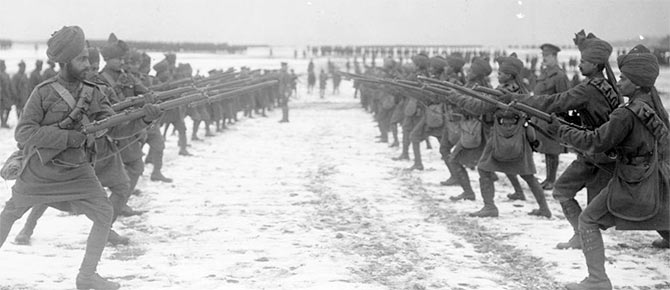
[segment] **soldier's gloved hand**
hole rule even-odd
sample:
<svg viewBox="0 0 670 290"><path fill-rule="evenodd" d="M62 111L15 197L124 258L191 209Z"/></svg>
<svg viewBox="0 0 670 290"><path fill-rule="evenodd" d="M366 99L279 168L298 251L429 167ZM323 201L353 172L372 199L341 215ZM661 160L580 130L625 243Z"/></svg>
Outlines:
<svg viewBox="0 0 670 290"><path fill-rule="evenodd" d="M557 135L560 127L561 125L559 121L558 122L558 118L555 113L552 113L551 116L551 122L549 122L546 128L547 132L548 133L553 136Z"/></svg>
<svg viewBox="0 0 670 290"><path fill-rule="evenodd" d="M145 104L142 109L145 114L144 118L143 116L143 121L146 123L150 123L159 118L160 118L161 114L162 111L161 111L160 107L154 104Z"/></svg>
<svg viewBox="0 0 670 290"><path fill-rule="evenodd" d="M146 105L147 104L152 104L156 103L157 99L157 98L156 94L153 91L143 94L144 100Z"/></svg>
<svg viewBox="0 0 670 290"><path fill-rule="evenodd" d="M67 130L67 147L72 148L78 148L83 147L84 144L87 139L86 135L78 131L72 130Z"/></svg>

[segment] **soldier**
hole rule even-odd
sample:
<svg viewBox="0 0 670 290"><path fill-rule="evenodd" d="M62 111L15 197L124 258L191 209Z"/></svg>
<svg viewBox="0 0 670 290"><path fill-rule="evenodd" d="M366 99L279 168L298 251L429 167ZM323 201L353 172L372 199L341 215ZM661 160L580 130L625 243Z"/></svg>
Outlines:
<svg viewBox="0 0 670 290"><path fill-rule="evenodd" d="M600 230L615 226L619 229L636 230L658 230L667 243L670 226L669 193L670 155L669 124L668 115L659 97L654 84L659 72L658 59L645 47L639 44L627 54L619 57L617 61L622 75L618 87L621 93L630 98L626 104L617 108L612 112L608 121L593 129L581 130L561 125L555 120L550 124L548 131L556 135L564 142L590 153L604 153L613 149L616 154L616 172L607 185L587 206L579 216L579 231L589 276L579 283L566 284L568 290L603 289L613 289L605 270L605 261L604 244Z"/></svg>
<svg viewBox="0 0 670 290"><path fill-rule="evenodd" d="M463 117L453 113L454 110L451 105L446 104L445 122L440 140L440 154L450 173L450 177L446 180L439 183L442 185L447 186L458 185L458 179L455 172L449 165L448 161L450 157L452 148L458 143L460 136L460 129L458 125L461 117ZM465 63L462 57L458 54L453 54L446 57L444 71L441 77L444 80L461 85L465 83L463 76L462 69Z"/></svg>
<svg viewBox="0 0 670 290"><path fill-rule="evenodd" d="M48 42L47 56L52 60L59 63L61 69L57 77L41 84L30 97L17 126L15 136L26 162L12 189L12 196L7 202L0 216L0 246L4 243L14 223L33 205L44 204L66 211L84 214L94 222L88 238L83 261L76 279L76 289L118 289L121 285L103 278L95 272L109 234L113 210L105 192L96 176L90 159L93 149L88 137L78 131L86 120L99 120L114 114L110 104L96 85L84 80L87 71L89 67L88 52L85 48L84 33L78 26L64 27L52 35ZM145 105L143 109L146 116L131 123L144 126L160 116L160 110L157 106Z"/></svg>
<svg viewBox="0 0 670 290"><path fill-rule="evenodd" d="M291 91L292 83L295 81L288 72L288 66L286 62L281 62L281 68L279 74L279 84L278 88L279 92L279 104L282 110L282 119L278 122L285 123L289 122L289 112L288 103L291 95Z"/></svg>
<svg viewBox="0 0 670 290"><path fill-rule="evenodd" d="M581 53L580 71L586 78L581 84L562 93L547 95L506 95L508 99L502 101L508 101L512 98L549 113L561 113L576 109L583 125L592 130L600 126L609 120L609 114L620 105L619 99L612 86L604 76L603 71L608 64L612 48L610 44L590 34L586 36L583 30L576 34L575 41ZM557 248L561 249L572 248L581 249L581 244L578 231L578 218L582 210L575 198L576 194L583 188L587 188L587 200L592 200L605 186L611 178L615 163L605 153L579 152L576 158L561 175L554 185L553 195L560 203L564 214L575 232L568 242L558 244Z"/></svg>
<svg viewBox="0 0 670 290"><path fill-rule="evenodd" d="M124 207L130 194L130 180L123 167L123 163L117 147L110 135L102 135L95 138L95 147L96 155L94 167L96 177L100 180L101 185L110 189L111 193L109 199L113 208L112 224L114 223ZM113 89L109 87L98 73L100 57L99 51L95 48L88 48L89 56L90 69L86 79L91 82L97 84L106 99L116 99ZM29 245L31 237L36 226L37 221L44 213L48 207L44 204L33 206L24 226L20 232L15 238L15 243L21 245ZM129 243L129 238L121 236L112 229L109 230L108 243L115 245L125 245ZM137 128L129 128L132 130L137 130Z"/></svg>
<svg viewBox="0 0 670 290"><path fill-rule="evenodd" d="M557 53L561 50L557 46L547 43L540 46L542 52L543 68L533 90L535 95L546 95L560 93L569 89L568 79L564 71L558 66ZM540 133L537 137L539 144L536 149L539 152L545 154L546 175L546 179L541 182L542 188L546 190L552 190L556 179L556 175L559 162L559 154L566 152L566 148L558 143L558 142L547 137ZM535 118L532 121L540 126L544 126L546 123Z"/></svg>
<svg viewBox="0 0 670 290"><path fill-rule="evenodd" d="M404 109L403 109L405 117L402 124L402 131L403 135L402 144L402 150L400 156L393 158L393 160L409 160L409 145L412 144L413 153L416 161L418 155L419 163L421 162L420 149L420 140L414 144L411 139L411 133L423 114L423 108L419 107L418 101L414 98L407 97L406 101L404 103ZM425 53L421 53L412 57L412 61L416 69L409 75L408 79L415 79L417 75L429 76L428 70L430 65L430 60ZM423 165L419 166L415 160L415 165L410 168L415 169L422 170Z"/></svg>
<svg viewBox="0 0 670 290"><path fill-rule="evenodd" d="M124 57L129 50L129 48L125 42L118 40L115 34L111 33L106 44L101 48L101 53L106 63L100 74L107 84L114 89L116 98L109 100L113 103L119 102L136 95L149 93L149 90L128 72L127 67L124 63ZM146 129L128 138L120 139L116 140L117 144L121 151L121 154L126 171L130 179L130 192L133 192L144 169L144 163L142 159L142 148L140 140L146 138ZM125 206L121 214L125 216L142 214L141 212L135 211Z"/></svg>
<svg viewBox="0 0 670 290"><path fill-rule="evenodd" d="M35 64L35 68L31 73L29 79L29 91L32 91L39 84L44 80L43 76L41 74L43 64L42 60L37 60Z"/></svg>
<svg viewBox="0 0 670 290"><path fill-rule="evenodd" d="M0 100L0 127L5 128L10 128L7 122L11 109L11 107L15 98L12 84L11 80L9 76L6 72L6 65L4 60L0 60L0 93L1 91Z"/></svg>
<svg viewBox="0 0 670 290"><path fill-rule="evenodd" d="M477 217L497 217L499 213L494 201L495 191L493 172L497 171L505 173L512 182L516 191L523 196L523 192L515 175L520 175L528 185L536 199L540 209L532 210L528 215L551 217L551 213L547 205L543 190L534 175L535 169L530 142L530 138L527 134L526 121L523 117L511 111L499 109L495 106L480 100L457 94L453 94L450 99L455 105L473 115L484 115L492 113L494 122L489 135L485 133L486 145L477 165L479 176L481 195L485 206L479 211L471 213L470 216ZM512 92L527 92L521 79L521 73L524 66L513 52L509 57L499 57L499 85L497 89Z"/></svg>
<svg viewBox="0 0 670 290"><path fill-rule="evenodd" d="M470 183L469 175L465 167L473 167L477 165L486 144L486 135L483 131L484 127L478 115L474 115L460 108L453 110L453 114L457 114L461 116L459 123L459 141L454 147L449 157L447 166L451 168L452 173L458 178L458 182L464 191L459 195L450 197L451 201L466 200L475 200L475 195ZM471 87L475 85L490 87L488 80L488 76L492 71L488 58L474 57L470 66L466 72L466 86ZM481 118L485 121L492 123L492 121L485 118ZM488 178L495 178L494 175Z"/></svg>
<svg viewBox="0 0 670 290"><path fill-rule="evenodd" d="M13 94L14 98L13 102L16 107L16 113L19 118L22 112L26 102L31 92L29 86L29 82L28 78L25 73L26 65L22 60L18 65L19 69L17 73L12 77Z"/></svg>
<svg viewBox="0 0 670 290"><path fill-rule="evenodd" d="M187 149L188 144L186 134L186 126L184 122L185 114L185 108L176 108L168 111L162 119L165 125L164 137L170 123L178 132L178 142L179 150L178 154L182 156L190 156L192 155ZM175 80L174 72L175 73L174 63L176 60L176 54L173 58L171 54L165 54L165 59L162 60L154 65L153 68L156 72L156 81L159 83L164 83Z"/></svg>
<svg viewBox="0 0 670 290"><path fill-rule="evenodd" d="M45 69L42 75L44 80L48 79L56 75L57 73L55 70L55 64L53 61L49 60L47 60L47 64L50 66L46 69Z"/></svg>
<svg viewBox="0 0 670 290"><path fill-rule="evenodd" d="M339 95L340 90L339 89L340 84L342 79L336 68L336 72L333 75L333 95Z"/></svg>
<svg viewBox="0 0 670 290"><path fill-rule="evenodd" d="M328 75L322 68L319 75L319 94L320 98L324 99L327 84L328 76Z"/></svg>

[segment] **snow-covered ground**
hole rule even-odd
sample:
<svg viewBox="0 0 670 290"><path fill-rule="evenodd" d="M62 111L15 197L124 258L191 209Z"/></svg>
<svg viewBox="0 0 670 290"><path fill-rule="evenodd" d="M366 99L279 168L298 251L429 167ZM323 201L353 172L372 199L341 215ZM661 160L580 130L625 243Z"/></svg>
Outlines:
<svg viewBox="0 0 670 290"><path fill-rule="evenodd" d="M411 163L391 160L399 151L374 141L378 131L370 115L361 109L349 82L344 81L339 96L328 94L324 100L307 93L302 85L298 97L291 104L291 124L278 124L280 112L274 109L267 118L244 119L223 133L200 142L190 142L192 157L177 156L176 136L168 136L163 173L176 180L171 185L147 180L152 165L147 166L138 186L145 193L131 199L131 206L149 211L141 217L121 218L115 225L116 231L132 238L131 245L106 248L99 269L101 274L121 283L124 289L422 289L562 289L562 283L581 280L587 274L581 251L554 249L555 244L570 237L571 229L555 200L546 192L554 217L547 219L525 215L537 205L526 187L527 201L507 201L506 194L513 190L504 177L496 185L500 218L467 218L467 213L481 208L481 201L451 202L448 197L460 193L460 188L439 186L448 175L433 138L434 150L423 149L426 171L406 172ZM0 252L0 289L72 289L91 223L84 216L73 216L49 209L36 227L31 246L21 246L11 243L25 220L19 220ZM608 273L616 289L670 289L670 251L651 248L650 242L659 236L654 232L625 232L609 230L604 233ZM14 149L13 129L0 131L0 155L3 159ZM252 68L278 66L280 59L256 59ZM9 198L12 183L3 181L0 191L0 204ZM306 67L306 60L289 62L300 74ZM535 155L540 177L544 177L543 157ZM562 154L560 171L575 157ZM478 193L477 173L471 170L472 183ZM585 205L585 194L579 194L580 202Z"/></svg>

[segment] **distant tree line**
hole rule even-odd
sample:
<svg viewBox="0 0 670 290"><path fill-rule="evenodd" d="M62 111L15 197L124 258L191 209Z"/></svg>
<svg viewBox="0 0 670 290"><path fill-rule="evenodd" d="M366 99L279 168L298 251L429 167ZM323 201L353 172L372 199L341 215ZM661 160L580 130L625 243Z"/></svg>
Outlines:
<svg viewBox="0 0 670 290"><path fill-rule="evenodd" d="M190 42L160 42L138 41L125 41L130 47L146 51L192 51L215 52L224 52L232 54L244 54L249 46L241 45L230 45L226 43L212 43ZM101 47L105 45L107 41L105 40L89 40L89 42L92 46Z"/></svg>

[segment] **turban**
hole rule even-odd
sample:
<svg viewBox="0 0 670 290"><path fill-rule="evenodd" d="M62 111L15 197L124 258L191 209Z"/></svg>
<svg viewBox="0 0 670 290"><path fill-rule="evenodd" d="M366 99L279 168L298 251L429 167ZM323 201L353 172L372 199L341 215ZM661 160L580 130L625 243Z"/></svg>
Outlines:
<svg viewBox="0 0 670 290"><path fill-rule="evenodd" d="M157 63L153 66L153 68L157 73L161 73L167 71L169 68L169 66L166 59L163 60Z"/></svg>
<svg viewBox="0 0 670 290"><path fill-rule="evenodd" d="M583 30L576 34L575 35L574 42L578 47L581 53L582 59L595 64L604 64L608 62L610 55L612 51L612 46L607 42L596 37L594 34L590 33L586 36L584 30Z"/></svg>
<svg viewBox="0 0 670 290"><path fill-rule="evenodd" d="M545 43L540 46L540 50L541 49L543 54L548 54L555 55L562 50L557 46L549 43Z"/></svg>
<svg viewBox="0 0 670 290"><path fill-rule="evenodd" d="M489 75L492 71L488 58L474 57L473 59L470 67L471 71L474 75L484 77Z"/></svg>
<svg viewBox="0 0 670 290"><path fill-rule="evenodd" d="M92 64L97 63L95 64L99 64L100 60L100 54L98 49L94 47L90 47L88 48L89 58L89 62Z"/></svg>
<svg viewBox="0 0 670 290"><path fill-rule="evenodd" d="M106 61L110 59L120 58L124 56L129 49L128 45L124 41L118 40L114 33L111 33L106 44L101 48L101 53L103 57Z"/></svg>
<svg viewBox="0 0 670 290"><path fill-rule="evenodd" d="M522 61L518 59L516 53L512 53L509 57L500 57L496 60L499 64L499 71L505 73L515 76L520 75L524 67Z"/></svg>
<svg viewBox="0 0 670 290"><path fill-rule="evenodd" d="M392 58L388 57L383 60L383 67L386 69L390 69L394 68L396 64L394 60Z"/></svg>
<svg viewBox="0 0 670 290"><path fill-rule="evenodd" d="M428 68L430 64L430 60L428 56L423 52L420 53L412 57L412 61L418 68L423 69Z"/></svg>
<svg viewBox="0 0 670 290"><path fill-rule="evenodd" d="M447 56L446 60L448 64L453 70L457 72L461 70L465 63L465 61L460 54L454 54Z"/></svg>
<svg viewBox="0 0 670 290"><path fill-rule="evenodd" d="M636 45L628 54L619 56L617 60L618 67L623 75L637 85L643 87L653 87L656 80L659 74L659 65L657 57L650 52L644 45Z"/></svg>
<svg viewBox="0 0 670 290"><path fill-rule="evenodd" d="M435 69L443 70L448 64L447 60L443 57L439 55L438 56L434 56L430 58L430 66Z"/></svg>
<svg viewBox="0 0 670 290"><path fill-rule="evenodd" d="M85 48L85 36L83 30L77 26L64 26L63 28L53 33L47 43L47 57L54 62L63 63L69 62L82 52Z"/></svg>
<svg viewBox="0 0 670 290"><path fill-rule="evenodd" d="M173 66L176 64L176 54L172 53L168 53L164 55L168 63L169 64Z"/></svg>

